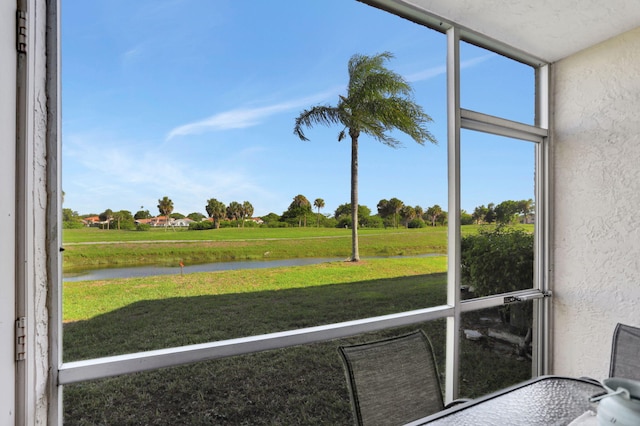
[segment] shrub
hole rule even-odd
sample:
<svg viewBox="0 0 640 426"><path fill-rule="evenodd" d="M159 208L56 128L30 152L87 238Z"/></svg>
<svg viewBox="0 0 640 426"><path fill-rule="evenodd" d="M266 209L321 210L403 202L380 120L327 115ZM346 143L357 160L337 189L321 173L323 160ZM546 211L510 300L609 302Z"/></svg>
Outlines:
<svg viewBox="0 0 640 426"><path fill-rule="evenodd" d="M275 221L269 221L271 222L266 222L266 227L271 228L286 228L290 226L289 224L285 222Z"/></svg>
<svg viewBox="0 0 640 426"><path fill-rule="evenodd" d="M80 221L74 220L70 220L68 221L63 221L62 223L63 229L79 229L84 227L85 225Z"/></svg>
<svg viewBox="0 0 640 426"><path fill-rule="evenodd" d="M213 222L205 221L201 222L193 222L189 224L189 230L206 230L213 229Z"/></svg>
<svg viewBox="0 0 640 426"><path fill-rule="evenodd" d="M473 286L477 296L483 296L531 288L533 281L533 247L534 239L533 235L522 230L504 227L497 227L491 230L481 229L477 235L470 235L461 239L461 276L462 284Z"/></svg>
<svg viewBox="0 0 640 426"><path fill-rule="evenodd" d="M422 219L416 218L409 222L407 227L410 228L423 228L427 225L425 223Z"/></svg>
<svg viewBox="0 0 640 426"><path fill-rule="evenodd" d="M136 224L135 229L137 231L149 231L151 227L149 224L145 224L140 223Z"/></svg>
<svg viewBox="0 0 640 426"><path fill-rule="evenodd" d="M362 227L371 228L383 228L384 226L383 219L379 216L375 215L373 216L369 216L366 220Z"/></svg>
<svg viewBox="0 0 640 426"><path fill-rule="evenodd" d="M534 258L534 236L521 230L499 226L491 230L481 229L479 234L464 237L461 242L461 282L474 288L474 296L479 297L531 288L533 284ZM517 304L500 307L500 311L503 320L520 333L526 333L531 322L533 313L531 304Z"/></svg>
<svg viewBox="0 0 640 426"><path fill-rule="evenodd" d="M339 228L351 228L352 224L352 220L350 216L342 215L338 220L336 227Z"/></svg>

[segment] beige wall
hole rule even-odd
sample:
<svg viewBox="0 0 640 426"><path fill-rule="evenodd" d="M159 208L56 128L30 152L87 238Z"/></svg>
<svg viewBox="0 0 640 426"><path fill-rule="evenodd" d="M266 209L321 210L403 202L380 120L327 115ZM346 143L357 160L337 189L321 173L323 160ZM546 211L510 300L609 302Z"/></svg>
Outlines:
<svg viewBox="0 0 640 426"><path fill-rule="evenodd" d="M554 115L553 161L554 187L552 199L554 235L552 243L552 284L554 292L552 341L553 345L553 373L574 376L585 375L599 379L607 377L612 333L617 321L640 327L640 27L554 64L552 99Z"/></svg>

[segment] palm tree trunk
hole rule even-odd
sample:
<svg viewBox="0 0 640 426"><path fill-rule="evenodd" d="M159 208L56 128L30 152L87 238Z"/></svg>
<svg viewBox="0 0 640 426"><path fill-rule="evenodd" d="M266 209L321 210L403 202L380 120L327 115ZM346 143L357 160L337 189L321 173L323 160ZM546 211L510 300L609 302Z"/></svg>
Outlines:
<svg viewBox="0 0 640 426"><path fill-rule="evenodd" d="M359 136L357 132L350 131L350 135L352 140L351 173L351 199L352 221L352 251L351 262L357 262L360 260L359 256L358 233L358 136Z"/></svg>

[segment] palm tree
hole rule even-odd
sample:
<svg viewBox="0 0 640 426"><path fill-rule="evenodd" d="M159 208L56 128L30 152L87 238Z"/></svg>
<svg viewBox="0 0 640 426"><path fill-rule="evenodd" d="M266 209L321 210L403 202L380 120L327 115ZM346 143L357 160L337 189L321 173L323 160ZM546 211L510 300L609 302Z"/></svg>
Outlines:
<svg viewBox="0 0 640 426"><path fill-rule="evenodd" d="M235 201L231 201L226 210L227 218L231 220L235 220L237 221L242 219L243 214L242 205Z"/></svg>
<svg viewBox="0 0 640 426"><path fill-rule="evenodd" d="M244 201L242 205L242 214L243 218L242 223L242 227L244 227L244 223L246 218L250 218L252 217L254 212L254 208L250 202L248 201Z"/></svg>
<svg viewBox="0 0 640 426"><path fill-rule="evenodd" d="M404 203L400 200L399 199L394 197L395 198L391 198L388 202L388 208L390 212L393 216L394 222L394 227L398 229L398 216L404 206Z"/></svg>
<svg viewBox="0 0 640 426"><path fill-rule="evenodd" d="M292 212L297 217L299 222L299 227L302 226L302 218L304 218L304 225L306 228L306 217L307 213L311 212L311 204L305 196L301 194L295 196L288 210Z"/></svg>
<svg viewBox="0 0 640 426"><path fill-rule="evenodd" d="M443 212L442 208L438 205L437 204L427 209L426 215L431 222L432 226L436 227L436 223L439 217L442 216Z"/></svg>
<svg viewBox="0 0 640 426"><path fill-rule="evenodd" d="M319 198L315 199L313 204L316 209L317 207L318 212L317 219L317 227L319 227L320 212L320 208L321 209L325 207L325 202L323 199Z"/></svg>
<svg viewBox="0 0 640 426"><path fill-rule="evenodd" d="M226 214L226 208L225 204L221 202L214 198L207 200L206 210L209 217L213 219L213 224L215 229L219 228L219 220L225 218Z"/></svg>
<svg viewBox="0 0 640 426"><path fill-rule="evenodd" d="M416 216L416 212L414 208L412 206L404 205L401 209L399 213L404 222L404 226L408 228L409 226L409 222L411 222Z"/></svg>
<svg viewBox="0 0 640 426"><path fill-rule="evenodd" d="M384 63L394 57L391 53L385 52L372 56L356 54L351 57L348 64L349 81L346 96L340 96L337 106L315 106L302 112L295 120L294 133L302 140L308 140L303 131L303 127L310 127L316 124L328 125L339 124L344 128L338 133L338 141L342 141L348 135L351 139L351 180L352 250L351 261L359 261L358 234L358 143L361 133L369 135L384 144L394 148L402 144L386 132L396 129L410 136L413 140L422 145L427 141L435 143L435 139L425 126L432 119L411 98L412 88L403 77L385 67Z"/></svg>
<svg viewBox="0 0 640 426"><path fill-rule="evenodd" d="M535 205L533 200L531 199L527 199L529 200L522 200L518 202L519 208L520 209L522 214L523 214L523 223L528 223L528 216L534 211Z"/></svg>
<svg viewBox="0 0 640 426"><path fill-rule="evenodd" d="M173 211L174 208L173 201L166 196L165 195L162 199L158 200L159 205L158 203L157 209L158 207L160 214L165 216L165 229L169 222L169 216Z"/></svg>

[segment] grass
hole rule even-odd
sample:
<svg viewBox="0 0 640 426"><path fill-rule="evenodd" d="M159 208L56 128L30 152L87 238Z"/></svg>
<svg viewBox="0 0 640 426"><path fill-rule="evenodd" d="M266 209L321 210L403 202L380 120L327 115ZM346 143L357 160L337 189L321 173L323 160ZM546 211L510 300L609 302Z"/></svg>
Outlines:
<svg viewBox="0 0 640 426"><path fill-rule="evenodd" d="M204 273L165 275L137 278L68 282L64 284L64 322L85 320L125 307L142 300L146 301L203 296L231 295L235 297L241 294L259 295L270 291L274 292L295 289L313 288L334 285L366 282L372 280L395 280L404 284L404 280L427 276L446 271L446 257L423 258L373 259L355 264L351 262L330 262L314 265L280 268L272 268L253 270L239 270ZM437 304L442 304L445 300L439 300ZM283 293L277 293L279 298ZM424 297L420 302L424 304Z"/></svg>
<svg viewBox="0 0 640 426"><path fill-rule="evenodd" d="M324 258L348 258L351 253L351 237L350 230L330 228L284 228L280 229L258 228L239 228L202 231L175 231L154 230L147 232L125 231L110 231L93 228L85 228L77 230L65 230L63 262L66 271L70 272L91 266L160 265L165 266L176 265L181 261L189 264L222 261L301 258L319 257ZM388 229L362 230L359 239L361 256L366 257L446 253L447 241L447 230L443 227L416 229ZM169 235L175 239L162 239ZM120 236L122 241L115 240Z"/></svg>
<svg viewBox="0 0 640 426"><path fill-rule="evenodd" d="M351 253L351 231L346 229L309 227L303 228L231 228L201 231L153 229L147 232L106 230L95 228L72 229L64 230L63 238L64 242L63 266L66 272L80 271L87 268L140 265L177 266L180 261L190 264L225 261L300 258L348 258ZM418 229L360 229L359 245L361 257L402 256L447 252L447 227L427 227ZM462 227L462 235L477 233L484 225L468 225ZM533 231L533 225L516 225L527 230Z"/></svg>
<svg viewBox="0 0 640 426"><path fill-rule="evenodd" d="M307 266L128 279L70 283L64 284L64 360L68 361L203 342L335 322L444 304L446 300L446 260L442 258L374 259L359 263L337 262ZM432 340L440 366L444 373L445 321L434 321L411 327L374 333L343 340L278 350L66 386L64 396L64 422L75 425L113 424L124 425L227 424L232 425L353 424L344 374L336 349L339 344L376 339L422 327ZM496 354L489 345L462 341L462 393L467 396L475 396L529 378L531 365L510 354Z"/></svg>

